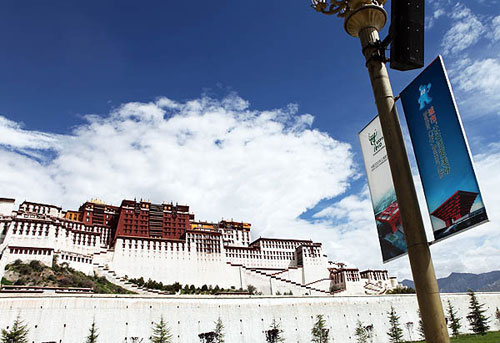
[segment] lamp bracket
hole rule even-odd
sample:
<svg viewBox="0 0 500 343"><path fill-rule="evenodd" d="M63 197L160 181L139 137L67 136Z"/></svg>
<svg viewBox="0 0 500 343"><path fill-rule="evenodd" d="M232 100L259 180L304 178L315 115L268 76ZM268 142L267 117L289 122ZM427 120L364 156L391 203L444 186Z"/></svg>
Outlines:
<svg viewBox="0 0 500 343"><path fill-rule="evenodd" d="M372 43L369 43L363 47L362 51L364 56L367 49L373 49L371 53L371 54L367 60L365 65L368 67L369 62L373 60L385 63L390 61L390 59L385 56L385 51L389 43L387 41L390 36L387 36L383 41L379 40L376 41ZM389 41L390 43L390 38Z"/></svg>

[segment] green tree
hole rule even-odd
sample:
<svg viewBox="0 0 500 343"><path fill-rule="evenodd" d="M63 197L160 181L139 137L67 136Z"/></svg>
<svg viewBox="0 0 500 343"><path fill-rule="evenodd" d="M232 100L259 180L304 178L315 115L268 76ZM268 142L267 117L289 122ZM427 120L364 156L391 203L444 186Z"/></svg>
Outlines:
<svg viewBox="0 0 500 343"><path fill-rule="evenodd" d="M317 315L316 317L316 321L311 331L312 338L311 342L314 343L327 343L329 340L329 330L326 326L326 322L322 315Z"/></svg>
<svg viewBox="0 0 500 343"><path fill-rule="evenodd" d="M223 343L225 342L224 338L225 336L224 331L223 333L224 326L220 317L219 317L215 323L216 325L214 330L215 334L215 343Z"/></svg>
<svg viewBox="0 0 500 343"><path fill-rule="evenodd" d="M2 338L1 343L28 343L28 338L29 330L27 326L20 318L20 316L17 316L10 331L2 329Z"/></svg>
<svg viewBox="0 0 500 343"><path fill-rule="evenodd" d="M256 287L250 284L247 286L247 290L250 295L252 295L256 294L256 289L257 291Z"/></svg>
<svg viewBox="0 0 500 343"><path fill-rule="evenodd" d="M172 341L172 334L170 333L170 329L167 324L162 315L159 322L155 323L154 321L152 329L153 333L151 337L150 336L150 341L153 343L171 343Z"/></svg>
<svg viewBox="0 0 500 343"><path fill-rule="evenodd" d="M266 338L266 342L269 343L275 343L284 342L285 340L283 336L283 331L281 328L281 324L274 319L273 320L270 327L267 331L265 331Z"/></svg>
<svg viewBox="0 0 500 343"><path fill-rule="evenodd" d="M470 297L469 306L470 311L467 317L470 321L472 328L473 332L477 334L485 335L489 328L489 326L487 325L489 318L485 316L486 310L483 309L484 305L479 303L473 291L468 289L468 293Z"/></svg>
<svg viewBox="0 0 500 343"><path fill-rule="evenodd" d="M85 343L96 343L97 341L98 335L99 337L98 331L95 324L95 320L93 320L89 332L89 334L86 339Z"/></svg>
<svg viewBox="0 0 500 343"><path fill-rule="evenodd" d="M459 329L461 328L460 319L457 315L458 314L456 310L451 303L449 299L447 303L448 325L449 327L452 331L452 333L454 337L458 337L459 333Z"/></svg>
<svg viewBox="0 0 500 343"><path fill-rule="evenodd" d="M355 335L357 343L367 343L369 338L368 335L368 333L363 324L360 320L358 320L356 326L354 335Z"/></svg>
<svg viewBox="0 0 500 343"><path fill-rule="evenodd" d="M398 285L396 288L388 290L386 293L387 294L415 294L416 292L414 288L408 287Z"/></svg>
<svg viewBox="0 0 500 343"><path fill-rule="evenodd" d="M394 343L399 343L403 342L403 331L401 327L400 326L399 320L400 318L397 314L393 306L391 306L391 308L390 312L387 312L389 319L390 326L389 331L388 330L387 334L389 337L389 342Z"/></svg>

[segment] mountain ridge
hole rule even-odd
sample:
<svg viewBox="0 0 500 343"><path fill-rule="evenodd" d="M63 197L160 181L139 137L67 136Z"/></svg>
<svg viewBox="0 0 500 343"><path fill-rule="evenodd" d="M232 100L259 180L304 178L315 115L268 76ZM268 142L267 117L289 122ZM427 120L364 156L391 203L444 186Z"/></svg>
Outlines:
<svg viewBox="0 0 500 343"><path fill-rule="evenodd" d="M500 270L477 274L471 273L461 273L453 272L447 277L438 279L438 287L440 292L449 293L457 293L466 292L470 289L474 291L485 292L493 292L500 291ZM414 281L406 279L400 283L407 287L415 288Z"/></svg>

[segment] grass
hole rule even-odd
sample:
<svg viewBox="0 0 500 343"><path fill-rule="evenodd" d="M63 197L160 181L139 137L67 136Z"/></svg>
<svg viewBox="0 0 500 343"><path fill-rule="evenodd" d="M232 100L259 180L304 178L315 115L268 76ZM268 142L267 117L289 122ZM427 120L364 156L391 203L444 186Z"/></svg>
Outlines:
<svg viewBox="0 0 500 343"><path fill-rule="evenodd" d="M493 332L489 332L485 335L484 336L478 335L461 335L457 338L451 338L451 342L454 343L499 343L500 341L500 331L495 331ZM418 341L421 342L426 342L424 341Z"/></svg>
<svg viewBox="0 0 500 343"><path fill-rule="evenodd" d="M456 338L451 339L451 342L462 343L474 343L478 342L483 343L496 343L500 342L500 331L495 331L497 332L489 332L485 335L484 336L478 335L463 335Z"/></svg>

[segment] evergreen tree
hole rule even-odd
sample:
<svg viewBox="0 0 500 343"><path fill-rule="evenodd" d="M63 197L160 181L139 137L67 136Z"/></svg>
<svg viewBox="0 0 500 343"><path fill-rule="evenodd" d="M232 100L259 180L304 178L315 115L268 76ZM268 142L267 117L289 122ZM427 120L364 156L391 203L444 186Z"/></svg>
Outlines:
<svg viewBox="0 0 500 343"><path fill-rule="evenodd" d="M11 330L9 331L2 329L2 338L1 343L28 343L28 338L29 330L26 324L23 323L19 316L18 316L14 322Z"/></svg>
<svg viewBox="0 0 500 343"><path fill-rule="evenodd" d="M283 335L283 330L281 329L280 322L279 324L274 318L269 329L265 332L266 338L266 342L269 343L276 343L283 342L285 341L282 335Z"/></svg>
<svg viewBox="0 0 500 343"><path fill-rule="evenodd" d="M391 311L386 313L389 315L389 321L390 325L389 332L388 330L387 334L389 337L389 342L394 343L399 343L403 342L403 331L400 326L399 320L400 318L397 314L393 306L391 306Z"/></svg>
<svg viewBox="0 0 500 343"><path fill-rule="evenodd" d="M224 339L225 335L223 331L224 327L221 318L219 317L217 321L215 323L216 325L214 330L215 334L215 343L224 343L225 341Z"/></svg>
<svg viewBox="0 0 500 343"><path fill-rule="evenodd" d="M316 321L311 331L312 339L312 343L327 343L329 340L329 330L326 326L326 322L322 315L317 315L316 317Z"/></svg>
<svg viewBox="0 0 500 343"><path fill-rule="evenodd" d="M459 333L459 329L461 328L460 319L457 315L457 312L450 302L450 300L449 299L447 303L448 305L447 309L448 319L448 325L451 330L454 337L458 337Z"/></svg>
<svg viewBox="0 0 500 343"><path fill-rule="evenodd" d="M483 309L484 305L479 303L473 291L469 289L468 293L470 297L470 304L469 308L470 310L469 314L466 318L470 319L473 332L477 334L485 335L489 328L489 326L487 325L489 318L483 314L487 311Z"/></svg>
<svg viewBox="0 0 500 343"><path fill-rule="evenodd" d="M369 339L367 330L365 328L360 320L358 320L357 323L355 331L356 342L359 343L368 343L368 339Z"/></svg>
<svg viewBox="0 0 500 343"><path fill-rule="evenodd" d="M92 321L91 327L89 331L89 334L86 339L85 343L96 343L97 341L98 335L99 337L98 331L95 325L95 320Z"/></svg>
<svg viewBox="0 0 500 343"><path fill-rule="evenodd" d="M164 315L162 315L159 322L157 323L153 323L153 328L152 326L153 333L151 337L150 336L150 341L153 343L171 343L172 341L172 335L166 321L164 321L163 316Z"/></svg>

